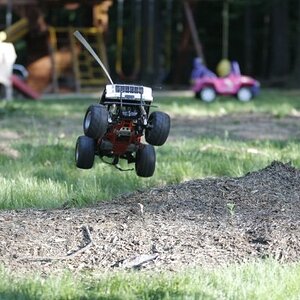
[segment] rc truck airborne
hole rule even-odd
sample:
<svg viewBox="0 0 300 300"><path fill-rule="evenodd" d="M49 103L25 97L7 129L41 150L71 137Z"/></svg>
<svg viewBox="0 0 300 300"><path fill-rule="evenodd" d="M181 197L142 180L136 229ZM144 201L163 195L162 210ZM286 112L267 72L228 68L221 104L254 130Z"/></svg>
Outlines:
<svg viewBox="0 0 300 300"><path fill-rule="evenodd" d="M151 177L155 171L156 157L154 146L160 146L164 144L169 134L170 126L170 117L166 113L155 111L149 114L150 107L153 101L152 89L148 87L138 85L114 84L99 58L77 30L74 34L93 56L102 67L108 78L111 84L106 85L99 103L89 106L84 117L83 126L84 135L77 138L75 154L76 167L84 169L89 169L93 166L95 155L99 156L100 158L107 157L112 159L111 164L120 169L118 165L120 159L125 159L129 163L135 163L135 170L137 175L141 177ZM142 142L143 135L148 145Z"/></svg>

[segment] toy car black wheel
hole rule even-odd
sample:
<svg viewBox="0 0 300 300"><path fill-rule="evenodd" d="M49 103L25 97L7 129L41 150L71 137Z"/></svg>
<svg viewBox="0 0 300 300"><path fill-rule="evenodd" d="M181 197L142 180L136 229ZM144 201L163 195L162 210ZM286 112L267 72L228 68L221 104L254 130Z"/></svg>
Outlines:
<svg viewBox="0 0 300 300"><path fill-rule="evenodd" d="M248 87L241 87L238 92L237 95L238 100L239 100L243 102L247 102L251 100L253 96L253 95L250 88Z"/></svg>
<svg viewBox="0 0 300 300"><path fill-rule="evenodd" d="M156 158L155 150L153 146L148 144L145 144L137 151L136 156L135 166L136 174L141 177L151 177L153 174L155 170Z"/></svg>
<svg viewBox="0 0 300 300"><path fill-rule="evenodd" d="M75 158L76 166L79 168L84 169L88 169L92 168L94 162L95 152L95 143L94 139L91 138L86 136L79 136L76 143L75 154Z"/></svg>
<svg viewBox="0 0 300 300"><path fill-rule="evenodd" d="M200 92L200 97L202 101L207 102L211 102L215 100L216 96L216 92L214 88L212 87L203 87Z"/></svg>
<svg viewBox="0 0 300 300"><path fill-rule="evenodd" d="M168 114L161 112L152 112L149 117L148 122L149 127L146 129L145 134L145 138L148 143L152 145L159 146L163 145L166 141L168 137L170 129L170 118Z"/></svg>
<svg viewBox="0 0 300 300"><path fill-rule="evenodd" d="M96 104L89 106L86 113L84 118L83 125L84 134L89 137L94 139L98 139L103 137L107 130L108 124L108 112L105 106L104 106L100 104Z"/></svg>

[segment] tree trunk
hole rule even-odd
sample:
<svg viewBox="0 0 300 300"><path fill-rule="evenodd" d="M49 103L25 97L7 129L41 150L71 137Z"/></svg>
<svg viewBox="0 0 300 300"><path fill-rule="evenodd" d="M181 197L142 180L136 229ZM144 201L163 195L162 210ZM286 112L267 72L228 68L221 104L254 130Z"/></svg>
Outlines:
<svg viewBox="0 0 300 300"><path fill-rule="evenodd" d="M222 59L228 59L229 49L229 1L227 0L225 0L223 3L222 18Z"/></svg>
<svg viewBox="0 0 300 300"><path fill-rule="evenodd" d="M292 77L292 81L296 83L299 83L300 79L300 3L298 3L297 12L297 19L296 36L295 55L295 59Z"/></svg>
<svg viewBox="0 0 300 300"><path fill-rule="evenodd" d="M289 71L289 24L288 5L288 1L284 0L273 0L271 8L271 38L270 61L270 79L282 81L287 75Z"/></svg>
<svg viewBox="0 0 300 300"><path fill-rule="evenodd" d="M253 38L254 40L253 33L253 14L252 5L248 3L246 7L244 21L245 26L244 47L244 59L245 73L248 74L252 74L253 63L253 59L252 55L253 51Z"/></svg>

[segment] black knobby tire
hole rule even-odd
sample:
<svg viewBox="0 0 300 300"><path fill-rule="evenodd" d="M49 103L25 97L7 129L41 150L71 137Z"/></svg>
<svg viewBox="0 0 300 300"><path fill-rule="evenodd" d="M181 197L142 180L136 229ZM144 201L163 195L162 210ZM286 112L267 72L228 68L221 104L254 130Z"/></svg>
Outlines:
<svg viewBox="0 0 300 300"><path fill-rule="evenodd" d="M100 104L96 104L89 106L85 115L83 123L83 127L84 133L85 135L94 139L98 139L103 137L107 130L108 124L108 112L105 106L104 106Z"/></svg>
<svg viewBox="0 0 300 300"><path fill-rule="evenodd" d="M150 177L154 174L156 161L156 155L154 147L152 145L146 144L147 145L142 145L140 149L137 150L136 157L135 166L136 174L141 177Z"/></svg>
<svg viewBox="0 0 300 300"><path fill-rule="evenodd" d="M76 166L79 168L84 169L88 169L92 168L94 162L95 152L95 143L94 139L91 138L86 136L79 136L76 143L75 154L75 158Z"/></svg>
<svg viewBox="0 0 300 300"><path fill-rule="evenodd" d="M145 134L145 138L148 143L152 145L159 146L163 145L166 141L168 137L170 129L170 118L168 114L161 112L152 112L150 115L148 120L149 128L146 129Z"/></svg>

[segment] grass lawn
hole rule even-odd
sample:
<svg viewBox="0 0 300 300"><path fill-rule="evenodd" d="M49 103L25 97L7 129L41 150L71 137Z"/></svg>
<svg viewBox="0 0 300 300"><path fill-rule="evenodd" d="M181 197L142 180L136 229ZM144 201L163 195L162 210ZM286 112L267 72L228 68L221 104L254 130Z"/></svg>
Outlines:
<svg viewBox="0 0 300 300"><path fill-rule="evenodd" d="M300 293L300 264L281 265L273 261L264 261L217 268L213 270L196 269L177 273L167 273L113 272L102 274L83 274L76 276L68 273L49 277L43 279L33 275L20 278L0 269L0 299L6 299L38 300L47 299L123 299L211 299L238 299L255 299L286 300L299 299Z"/></svg>
<svg viewBox="0 0 300 300"><path fill-rule="evenodd" d="M74 148L77 137L82 134L82 121L85 111L90 104L97 102L97 99L69 99L50 100L38 102L24 101L0 102L1 141L0 146L0 209L11 209L31 207L46 208L60 207L67 202L70 205L81 206L112 198L120 194L150 187L176 183L186 180L211 176L241 176L248 172L263 168L273 160L291 161L293 165L300 167L299 142L295 139L285 141L267 140L263 141L230 139L225 131L224 136L183 136L172 138L162 147L156 147L157 155L157 167L153 177L146 179L137 177L135 172L120 172L114 168L103 163L97 158L92 170L81 170L76 168L74 162ZM217 117L223 115L249 113L267 113L279 118L289 115L297 115L300 111L300 101L298 92L271 91L264 91L259 98L247 103L241 103L232 98L223 98L209 105L188 97L156 97L155 102L161 110L167 112L173 117L190 117L197 118L203 116ZM123 168L135 166L124 163ZM252 153L246 149L256 149Z"/></svg>

